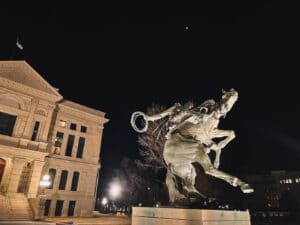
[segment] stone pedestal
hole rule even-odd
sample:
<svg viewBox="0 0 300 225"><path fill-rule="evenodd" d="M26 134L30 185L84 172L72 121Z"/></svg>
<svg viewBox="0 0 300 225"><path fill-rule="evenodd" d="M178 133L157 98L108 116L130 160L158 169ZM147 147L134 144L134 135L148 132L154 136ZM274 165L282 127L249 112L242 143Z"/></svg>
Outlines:
<svg viewBox="0 0 300 225"><path fill-rule="evenodd" d="M250 220L250 215L248 211L217 210L197 209L164 208L141 207L133 207L132 216L132 225L251 225Z"/></svg>

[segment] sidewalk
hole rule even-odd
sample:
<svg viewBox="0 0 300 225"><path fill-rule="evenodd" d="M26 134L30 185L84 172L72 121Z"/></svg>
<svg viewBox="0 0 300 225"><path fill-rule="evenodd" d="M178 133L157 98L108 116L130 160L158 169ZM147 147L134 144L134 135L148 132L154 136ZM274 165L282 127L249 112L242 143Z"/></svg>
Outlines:
<svg viewBox="0 0 300 225"><path fill-rule="evenodd" d="M85 218L82 217L80 218L61 217L49 218L45 219L45 224L50 222L58 224L65 224L92 225L130 225L131 223L131 218L127 216L120 215L116 216L118 215L103 214L103 215L95 217Z"/></svg>

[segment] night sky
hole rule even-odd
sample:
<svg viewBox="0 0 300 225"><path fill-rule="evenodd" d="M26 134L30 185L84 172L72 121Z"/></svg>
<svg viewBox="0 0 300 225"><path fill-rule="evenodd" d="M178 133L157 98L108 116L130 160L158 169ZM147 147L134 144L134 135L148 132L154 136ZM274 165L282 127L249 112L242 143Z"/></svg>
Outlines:
<svg viewBox="0 0 300 225"><path fill-rule="evenodd" d="M47 4L31 6L2 6L0 17L1 21L0 52L1 60L24 59L43 76L51 85L60 89L60 93L67 99L104 111L110 120L104 130L101 157L102 168L99 182L102 189L110 179L114 168L118 167L121 159L125 157L136 158L138 154L137 134L132 129L129 122L131 114L135 111L146 111L147 107L154 103L170 106L175 102L183 103L190 100L200 103L209 98L217 100L221 97L221 89L235 88L239 93L239 98L233 108L221 122L219 127L223 129L233 129L236 133L236 137L224 150L221 161L221 169L234 173L253 174L273 170L300 170L300 118L299 85L298 78L300 70L299 55L299 15L297 6L285 2L259 1L258 3L244 4L214 3L214 5L182 5L166 8L159 5L100 5L63 5ZM14 45L18 36L25 50L21 51Z"/></svg>

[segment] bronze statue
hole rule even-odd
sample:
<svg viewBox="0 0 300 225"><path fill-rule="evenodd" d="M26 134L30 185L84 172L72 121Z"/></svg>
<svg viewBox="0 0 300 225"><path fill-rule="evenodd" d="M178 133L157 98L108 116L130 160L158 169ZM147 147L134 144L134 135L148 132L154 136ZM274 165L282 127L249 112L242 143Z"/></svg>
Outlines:
<svg viewBox="0 0 300 225"><path fill-rule="evenodd" d="M229 112L238 98L238 93L233 88L229 91L223 91L221 100L218 103L211 99L206 101L199 106L195 107L191 104L184 107L180 104L176 103L171 107L160 113L149 116L141 112L132 113L131 122L132 127L138 132L146 132L149 122L158 120L168 116L168 130L165 141L163 154L165 162L168 167L166 179L166 183L168 187L170 203L185 197L178 191L175 182L175 175L183 179L183 189L188 193L197 193L201 195L195 187L196 171L192 163L199 163L207 174L224 180L233 186L238 186L243 193L250 193L254 191L248 184L236 177L219 170L218 169L220 161L221 151L231 140L235 138L235 134L233 130L221 130L217 128L221 117L225 117L226 113ZM145 128L139 129L136 125L136 119L141 115L145 121ZM216 155L214 162L212 163L208 154L211 151L215 151ZM212 138L219 138L222 137L227 137L216 144Z"/></svg>

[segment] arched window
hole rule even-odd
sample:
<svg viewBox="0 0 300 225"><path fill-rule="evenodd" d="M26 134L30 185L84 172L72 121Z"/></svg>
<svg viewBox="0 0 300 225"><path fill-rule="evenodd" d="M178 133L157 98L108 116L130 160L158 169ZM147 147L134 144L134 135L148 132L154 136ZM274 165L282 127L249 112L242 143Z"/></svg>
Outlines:
<svg viewBox="0 0 300 225"><path fill-rule="evenodd" d="M52 168L50 168L49 171L50 180L50 184L48 188L51 189L53 188L53 186L55 178L56 173L56 169Z"/></svg>
<svg viewBox="0 0 300 225"><path fill-rule="evenodd" d="M73 173L72 185L71 187L71 191L77 191L79 179L80 173L76 171Z"/></svg>

